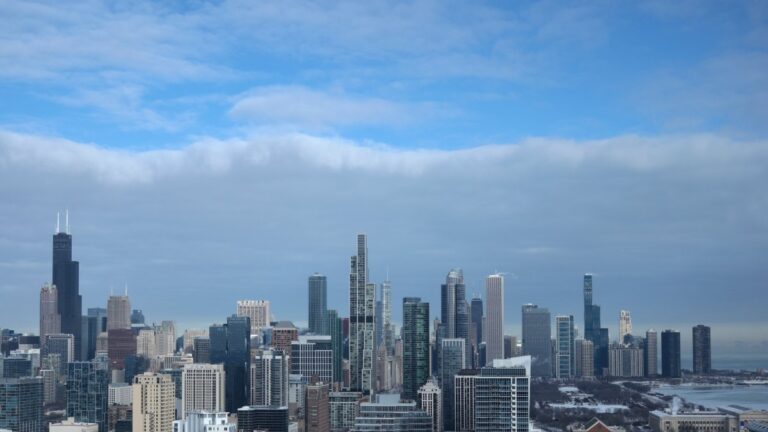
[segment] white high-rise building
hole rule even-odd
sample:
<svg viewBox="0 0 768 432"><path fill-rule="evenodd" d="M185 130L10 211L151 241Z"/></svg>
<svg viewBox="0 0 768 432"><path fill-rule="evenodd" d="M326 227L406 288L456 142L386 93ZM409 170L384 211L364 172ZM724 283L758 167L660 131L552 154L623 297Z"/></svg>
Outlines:
<svg viewBox="0 0 768 432"><path fill-rule="evenodd" d="M154 359L157 355L156 345L155 330L153 329L141 329L138 334L136 339L137 347L137 355L142 356L149 359Z"/></svg>
<svg viewBox="0 0 768 432"><path fill-rule="evenodd" d="M621 310L619 320L619 343L624 343L624 339L626 335L632 335L632 325L630 311L626 310Z"/></svg>
<svg viewBox="0 0 768 432"><path fill-rule="evenodd" d="M490 364L495 360L500 360L504 358L504 278L502 274L497 273L486 277L486 310L483 331L483 336L486 343L486 364Z"/></svg>
<svg viewBox="0 0 768 432"><path fill-rule="evenodd" d="M237 303L237 316L246 316L250 318L251 328L251 335L256 335L260 333L262 329L270 326L271 315L270 314L270 302L266 300L239 300Z"/></svg>
<svg viewBox="0 0 768 432"><path fill-rule="evenodd" d="M443 405L442 396L442 392L440 388L434 380L430 379L426 384L419 388L418 392L421 410L429 414L432 419L432 432L443 432L443 414L442 409Z"/></svg>
<svg viewBox="0 0 768 432"><path fill-rule="evenodd" d="M175 354L176 342L176 336L175 325L173 321L162 321L161 325L155 327L156 350L158 356L169 356Z"/></svg>
<svg viewBox="0 0 768 432"><path fill-rule="evenodd" d="M283 406L288 404L289 380L290 367L289 362L289 356L281 351L277 350L265 350L253 356L250 368L250 405L266 405Z"/></svg>
<svg viewBox="0 0 768 432"><path fill-rule="evenodd" d="M186 416L183 420L176 420L173 424L173 432L237 432L237 424L229 422L229 417L227 412L217 412L195 411L193 412L188 412Z"/></svg>
<svg viewBox="0 0 768 432"><path fill-rule="evenodd" d="M108 300L107 307L107 330L118 329L131 329L131 310L130 301L126 291L126 295L122 296L117 296L111 295Z"/></svg>
<svg viewBox="0 0 768 432"><path fill-rule="evenodd" d="M222 364L210 364L198 363L184 365L182 372L182 406L181 417L185 418L187 412L198 411L205 411L220 412L225 410L225 372Z"/></svg>
<svg viewBox="0 0 768 432"><path fill-rule="evenodd" d="M133 432L168 432L172 429L175 418L175 385L173 379L170 375L145 373L135 376L132 391L133 403L132 426Z"/></svg>
<svg viewBox="0 0 768 432"><path fill-rule="evenodd" d="M108 385L108 405L131 405L132 401L132 385L127 383L114 383Z"/></svg>
<svg viewBox="0 0 768 432"><path fill-rule="evenodd" d="M350 303L349 346L350 378L350 390L361 391L365 394L374 392L375 374L374 360L375 346L375 284L368 283L368 261L367 236L360 233L357 237L357 254L352 256L350 262Z"/></svg>

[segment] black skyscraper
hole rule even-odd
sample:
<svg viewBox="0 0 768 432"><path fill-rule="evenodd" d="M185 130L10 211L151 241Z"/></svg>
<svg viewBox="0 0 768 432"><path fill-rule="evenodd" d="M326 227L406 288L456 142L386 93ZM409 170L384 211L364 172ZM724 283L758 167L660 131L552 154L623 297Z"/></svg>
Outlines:
<svg viewBox="0 0 768 432"><path fill-rule="evenodd" d="M669 378L677 378L681 377L681 359L680 334L678 331L668 330L664 330L661 335L662 363L662 376Z"/></svg>
<svg viewBox="0 0 768 432"><path fill-rule="evenodd" d="M693 326L693 371L697 374L707 374L711 372L711 334L710 327L702 325Z"/></svg>
<svg viewBox="0 0 768 432"><path fill-rule="evenodd" d="M403 328L402 332L403 344L403 386L402 397L406 400L417 400L418 390L429 379L429 347L430 343L429 326L429 304L416 297L404 297L403 302Z"/></svg>
<svg viewBox="0 0 768 432"><path fill-rule="evenodd" d="M585 273L583 281L584 309L584 339L593 342L594 351L594 365L595 375L600 376L608 366L608 328L601 328L600 306L593 304L593 276Z"/></svg>
<svg viewBox="0 0 768 432"><path fill-rule="evenodd" d="M76 358L80 359L81 349L82 321L81 312L82 299L79 293L79 263L72 260L72 237L69 233L68 218L65 227L65 232L61 232L57 223L57 232L53 237L52 272L52 283L57 287L58 297L58 308L61 319L61 333L74 335L74 350Z"/></svg>
<svg viewBox="0 0 768 432"><path fill-rule="evenodd" d="M239 317L234 315L227 318L227 324L211 326L209 330L210 348L210 361L214 364L224 364L226 380L225 389L225 404L227 412L236 412L239 408L247 405L250 393L250 381L249 377L250 365L250 317Z"/></svg>
<svg viewBox="0 0 768 432"><path fill-rule="evenodd" d="M483 328L482 324L483 320L483 302L481 298L474 298L471 300L470 317L470 327L474 332L474 337L470 337L471 341L473 338L474 345L472 348L473 354L473 358L476 362L478 353L479 353L479 345L483 340ZM477 366L477 363L474 364Z"/></svg>

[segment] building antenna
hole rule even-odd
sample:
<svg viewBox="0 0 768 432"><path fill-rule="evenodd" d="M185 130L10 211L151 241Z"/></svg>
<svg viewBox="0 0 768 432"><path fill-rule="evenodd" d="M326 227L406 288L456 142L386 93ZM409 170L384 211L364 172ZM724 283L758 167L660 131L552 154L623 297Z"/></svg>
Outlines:
<svg viewBox="0 0 768 432"><path fill-rule="evenodd" d="M128 284L126 280L125 285L125 295L127 298L128 294Z"/></svg>
<svg viewBox="0 0 768 432"><path fill-rule="evenodd" d="M60 232L60 212L57 212L57 218L56 229L56 233L54 234L59 234Z"/></svg>
<svg viewBox="0 0 768 432"><path fill-rule="evenodd" d="M66 234L70 234L69 223L68 214L68 210L69 209L65 210L65 226Z"/></svg>

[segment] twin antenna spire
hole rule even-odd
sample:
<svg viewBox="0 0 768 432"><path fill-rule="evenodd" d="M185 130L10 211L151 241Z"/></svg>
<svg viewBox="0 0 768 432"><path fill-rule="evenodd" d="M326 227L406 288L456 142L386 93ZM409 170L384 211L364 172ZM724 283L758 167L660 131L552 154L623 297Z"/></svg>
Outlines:
<svg viewBox="0 0 768 432"><path fill-rule="evenodd" d="M69 224L68 211L69 210L65 210L65 232L66 234L70 234ZM57 217L56 230L55 234L57 234L61 233L60 222L60 212L57 212Z"/></svg>

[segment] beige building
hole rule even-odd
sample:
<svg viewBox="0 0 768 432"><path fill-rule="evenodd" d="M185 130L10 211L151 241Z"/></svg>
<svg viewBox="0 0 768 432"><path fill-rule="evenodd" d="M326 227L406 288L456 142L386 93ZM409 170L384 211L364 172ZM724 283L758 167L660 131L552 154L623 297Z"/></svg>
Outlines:
<svg viewBox="0 0 768 432"><path fill-rule="evenodd" d="M107 330L118 329L131 329L131 323L130 319L131 315L131 307L129 298L126 291L126 295L122 296L115 296L113 295L108 298L107 309Z"/></svg>
<svg viewBox="0 0 768 432"><path fill-rule="evenodd" d="M133 386L133 410L132 423L133 432L167 432L172 430L175 414L175 385L170 375L146 373L135 376Z"/></svg>
<svg viewBox="0 0 768 432"><path fill-rule="evenodd" d="M67 419L59 423L51 423L49 427L49 432L99 432L98 423L92 423L76 422L72 416Z"/></svg>
<svg viewBox="0 0 768 432"><path fill-rule="evenodd" d="M185 418L187 413L193 411L223 412L225 409L225 372L222 364L209 364L200 363L185 365L182 372L182 405L181 418Z"/></svg>
<svg viewBox="0 0 768 432"><path fill-rule="evenodd" d="M264 328L269 327L271 318L270 317L270 302L265 300L241 300L237 302L237 316L246 316L250 318L251 328L251 335L256 335Z"/></svg>
<svg viewBox="0 0 768 432"><path fill-rule="evenodd" d="M652 411L649 416L649 424L653 432L682 432L693 431L716 432L739 432L738 418L732 415L715 412L701 412L679 413L674 414L660 411Z"/></svg>

